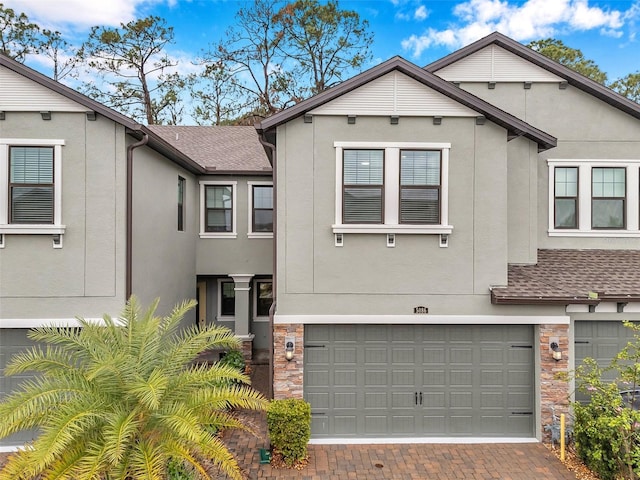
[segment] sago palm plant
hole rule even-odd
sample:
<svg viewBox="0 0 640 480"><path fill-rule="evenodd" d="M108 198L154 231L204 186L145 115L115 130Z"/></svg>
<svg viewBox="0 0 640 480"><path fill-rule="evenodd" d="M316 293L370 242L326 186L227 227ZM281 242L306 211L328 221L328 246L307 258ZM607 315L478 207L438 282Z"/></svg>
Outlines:
<svg viewBox="0 0 640 480"><path fill-rule="evenodd" d="M194 478L214 478L209 466L214 464L231 478L241 479L240 470L233 456L215 432L227 428L250 429L229 412L229 407L264 410L268 401L248 385L248 377L232 367L220 365L196 365L192 362L200 352L212 348L238 348L238 341L229 330L220 327L182 328L180 323L185 313L196 305L194 301L184 302L163 319L155 315L157 301L143 313L133 296L118 320L105 315L100 324L80 319L78 328L42 327L30 331L29 336L41 345L15 356L6 369L6 375L34 371L40 374L0 404L0 438L28 429L37 428L40 434L32 444L12 455L0 475L0 479L54 479L95 480L166 479L167 463L183 462L195 474Z"/></svg>

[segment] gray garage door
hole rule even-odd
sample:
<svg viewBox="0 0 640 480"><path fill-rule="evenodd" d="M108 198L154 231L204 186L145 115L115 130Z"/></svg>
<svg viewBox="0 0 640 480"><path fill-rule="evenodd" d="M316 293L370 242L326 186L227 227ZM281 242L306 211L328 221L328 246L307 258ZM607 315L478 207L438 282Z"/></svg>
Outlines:
<svg viewBox="0 0 640 480"><path fill-rule="evenodd" d="M313 437L400 437L455 436L531 437L534 433L533 400L534 402L532 326L370 325L312 325L305 329L304 393L312 408L312 433Z"/></svg>
<svg viewBox="0 0 640 480"><path fill-rule="evenodd" d="M4 376L4 370L7 363L13 355L35 344L27 336L27 330L19 329L0 329L0 400L4 399L6 395L16 389L24 379L31 378L28 374L22 375L16 375L8 377ZM0 446L15 445L19 445L32 439L33 434L28 432L0 440Z"/></svg>
<svg viewBox="0 0 640 480"><path fill-rule="evenodd" d="M575 321L575 347L576 367L582 364L585 358L590 357L595 359L601 367L606 367L620 350L626 346L629 341L633 339L633 330L625 327L621 321ZM611 381L615 379L615 372L609 372L604 374L604 379ZM576 400L583 401L588 398L580 392L576 392Z"/></svg>

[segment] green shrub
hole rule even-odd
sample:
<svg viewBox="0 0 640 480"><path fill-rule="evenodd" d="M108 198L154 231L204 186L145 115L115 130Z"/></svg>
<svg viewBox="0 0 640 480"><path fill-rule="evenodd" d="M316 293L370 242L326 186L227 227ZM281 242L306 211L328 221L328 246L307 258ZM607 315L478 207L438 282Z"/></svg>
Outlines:
<svg viewBox="0 0 640 480"><path fill-rule="evenodd" d="M574 403L575 420L573 430L577 453L589 468L594 471L604 480L611 480L622 477L627 480L637 480L640 476L640 411L631 408L623 403L619 390L619 384L624 389L635 390L640 384L640 335L636 333L633 340L616 356L608 367L601 369L593 358L585 359L584 364L577 369L575 375L577 387L591 396L587 404ZM610 371L616 372L616 381L612 382L603 381L603 373ZM625 321L625 326L639 332L640 326Z"/></svg>
<svg viewBox="0 0 640 480"><path fill-rule="evenodd" d="M281 453L286 464L291 466L307 457L307 446L311 433L311 408L310 404L301 399L272 400L267 410L267 424L271 443L275 451Z"/></svg>
<svg viewBox="0 0 640 480"><path fill-rule="evenodd" d="M241 350L234 349L226 352L220 360L219 363L221 365L225 365L233 367L237 369L242 373L245 368L245 360Z"/></svg>
<svg viewBox="0 0 640 480"><path fill-rule="evenodd" d="M186 465L182 462L175 459L171 459L167 465L167 480L195 480L196 477L192 471L188 469Z"/></svg>

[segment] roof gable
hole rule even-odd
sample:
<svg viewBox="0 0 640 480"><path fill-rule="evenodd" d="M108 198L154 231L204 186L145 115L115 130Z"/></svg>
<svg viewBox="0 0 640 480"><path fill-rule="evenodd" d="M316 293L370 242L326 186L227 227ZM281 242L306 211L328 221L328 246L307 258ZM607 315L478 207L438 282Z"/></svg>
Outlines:
<svg viewBox="0 0 640 480"><path fill-rule="evenodd" d="M565 66L558 63L506 36L497 32L495 32L449 55L426 66L425 70L432 73L437 73L455 63L459 62L491 45L495 45L549 72L563 79L573 86L611 105L636 118L640 118L640 104L636 103L606 87L584 76Z"/></svg>
<svg viewBox="0 0 640 480"><path fill-rule="evenodd" d="M260 122L255 127L260 133L270 130L289 121L306 114L330 102L395 70L458 103L463 106L475 111L489 120L505 128L509 133L510 138L523 136L537 143L541 151L556 146L556 138L549 134L465 91L429 72L399 57L395 57L360 74L328 90L295 105Z"/></svg>
<svg viewBox="0 0 640 480"><path fill-rule="evenodd" d="M314 115L383 115L416 116L478 116L480 113L465 106L398 71L393 71L357 88L308 112Z"/></svg>
<svg viewBox="0 0 640 480"><path fill-rule="evenodd" d="M0 89L0 111L55 111L78 112L85 112L90 109L40 84L29 80L25 77L3 66L0 66L0 85L2 85L2 89Z"/></svg>
<svg viewBox="0 0 640 480"><path fill-rule="evenodd" d="M448 81L521 82L529 81L534 82L560 82L564 79L506 50L498 45L491 44L469 55L454 63L450 64L435 72L440 77Z"/></svg>

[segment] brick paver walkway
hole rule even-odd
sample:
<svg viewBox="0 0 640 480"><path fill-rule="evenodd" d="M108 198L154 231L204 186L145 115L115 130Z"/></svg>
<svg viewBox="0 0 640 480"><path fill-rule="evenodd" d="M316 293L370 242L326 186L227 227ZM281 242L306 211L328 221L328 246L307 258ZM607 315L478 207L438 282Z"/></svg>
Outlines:
<svg viewBox="0 0 640 480"><path fill-rule="evenodd" d="M536 480L541 479L576 480L576 476L565 468L559 460L541 443L515 444L468 444L460 445L438 444L340 445L309 445L309 462L306 468L300 471L273 468L268 464L259 464L259 449L268 447L265 414L252 413L242 413L244 419L252 422L260 435L259 439L242 432L225 432L224 439L238 459L247 479L293 479L302 480L357 479L483 480L497 479L506 480ZM255 388L262 390L266 371L265 366L256 366L253 376Z"/></svg>

